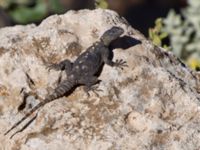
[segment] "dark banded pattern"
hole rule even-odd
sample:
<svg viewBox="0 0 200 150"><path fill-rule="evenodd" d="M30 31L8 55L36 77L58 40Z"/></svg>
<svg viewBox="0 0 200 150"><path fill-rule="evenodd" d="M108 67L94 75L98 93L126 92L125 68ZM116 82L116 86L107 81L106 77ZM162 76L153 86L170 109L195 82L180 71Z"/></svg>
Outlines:
<svg viewBox="0 0 200 150"><path fill-rule="evenodd" d="M41 107L48 103L65 95L65 93L72 89L74 87L75 83L76 82L66 80L64 81L60 84L58 86L54 91L53 94L50 95L46 97L44 101L43 101L38 104L26 114L25 115L22 119L15 123L4 135L8 135L7 134L21 123L32 114Z"/></svg>

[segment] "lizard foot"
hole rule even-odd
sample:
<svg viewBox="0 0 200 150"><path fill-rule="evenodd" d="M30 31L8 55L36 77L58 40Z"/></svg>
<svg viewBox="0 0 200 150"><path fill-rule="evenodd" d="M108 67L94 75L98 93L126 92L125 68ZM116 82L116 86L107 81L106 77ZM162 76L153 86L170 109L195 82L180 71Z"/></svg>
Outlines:
<svg viewBox="0 0 200 150"><path fill-rule="evenodd" d="M117 59L114 66L117 67L118 67L123 70L125 68L123 67L128 67L127 62L122 59L118 60L120 59Z"/></svg>
<svg viewBox="0 0 200 150"><path fill-rule="evenodd" d="M86 91L87 96L90 96L89 91L91 91L97 95L98 96L99 96L98 92L104 91L100 89L99 90L98 86L93 86L89 87L85 86L84 89L85 93Z"/></svg>
<svg viewBox="0 0 200 150"><path fill-rule="evenodd" d="M53 64L49 64L46 66L46 70L47 68L49 72L51 70L53 69L58 71L59 69L60 71L60 66L57 64L51 63Z"/></svg>

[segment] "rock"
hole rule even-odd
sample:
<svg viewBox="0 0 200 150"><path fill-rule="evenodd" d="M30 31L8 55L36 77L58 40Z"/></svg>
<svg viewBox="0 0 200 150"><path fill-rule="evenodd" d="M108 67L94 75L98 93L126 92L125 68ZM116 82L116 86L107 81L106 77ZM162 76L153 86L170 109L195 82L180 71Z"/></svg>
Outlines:
<svg viewBox="0 0 200 150"><path fill-rule="evenodd" d="M24 26L19 25L0 29L0 77L0 149L13 150L37 150L41 149L50 150L72 150L81 149L85 150L132 149L146 150L153 149L177 150L200 149L200 117L199 108L200 104L199 87L199 75L185 66L173 54L155 46L140 33L129 25L125 20L113 11L98 9L96 10L90 10L70 11L62 15L54 15L46 19L38 26L33 24ZM11 134L4 136L5 131L9 128L17 121L29 110L48 94L57 85L60 75L62 80L65 76L63 73L52 70L49 73L46 68L47 64L59 62L67 58L73 61L82 52L94 42L98 40L102 33L113 26L121 26L125 31L124 36L112 43L111 47L114 51L113 60L119 59L123 59L127 61L128 67L123 70L105 65L102 70L99 79L103 81L98 85L101 90L96 96L93 92L89 98L81 86L76 88L69 96L63 97L47 104L38 111L36 119L23 131L18 133L11 139L9 138ZM36 115L36 112L26 121L15 129L13 132L22 128L23 125Z"/></svg>

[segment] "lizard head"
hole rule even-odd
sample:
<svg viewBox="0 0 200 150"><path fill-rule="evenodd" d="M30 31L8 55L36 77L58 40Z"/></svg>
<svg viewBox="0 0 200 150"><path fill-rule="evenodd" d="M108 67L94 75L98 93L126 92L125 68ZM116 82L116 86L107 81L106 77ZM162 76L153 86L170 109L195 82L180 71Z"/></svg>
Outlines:
<svg viewBox="0 0 200 150"><path fill-rule="evenodd" d="M104 45L108 46L112 41L116 39L125 32L124 31L122 28L114 26L115 27L113 27L105 32L101 37L100 39L104 44Z"/></svg>

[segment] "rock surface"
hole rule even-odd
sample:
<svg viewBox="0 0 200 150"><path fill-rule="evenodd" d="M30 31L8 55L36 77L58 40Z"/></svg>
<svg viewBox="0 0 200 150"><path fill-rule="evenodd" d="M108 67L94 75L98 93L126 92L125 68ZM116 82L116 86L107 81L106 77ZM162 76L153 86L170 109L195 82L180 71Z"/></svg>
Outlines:
<svg viewBox="0 0 200 150"><path fill-rule="evenodd" d="M55 15L45 19L39 26L33 25L9 27L0 29L0 123L0 150L48 150L109 150L113 149L142 150L187 150L200 149L200 113L199 108L200 104L199 85L199 77L197 73L192 71L186 67L172 54L158 47L153 46L151 42L145 39L144 36L130 26L124 19L120 17L113 11L97 9L98 10L90 10L70 11L63 15ZM122 70L108 66L104 66L99 77L102 81L99 85L100 91L97 96L92 92L89 98L84 92L82 87L78 87L68 96L56 100L46 105L38 111L37 117L24 131L17 134L11 139L3 134L6 130L23 116L22 115L41 100L34 95L44 98L57 84L61 75L61 80L66 76L61 72L51 70L49 73L45 66L51 63L55 63L67 58L73 61L82 52L94 42L98 40L102 33L115 25L122 27L125 31L124 37L114 42L111 46L114 50L113 60L122 58L127 61L128 67ZM20 125L15 131L21 128L24 125Z"/></svg>

